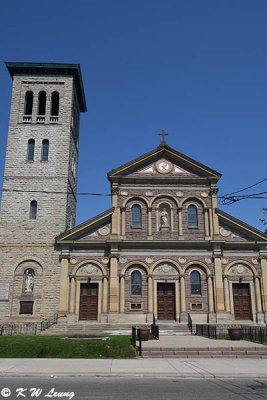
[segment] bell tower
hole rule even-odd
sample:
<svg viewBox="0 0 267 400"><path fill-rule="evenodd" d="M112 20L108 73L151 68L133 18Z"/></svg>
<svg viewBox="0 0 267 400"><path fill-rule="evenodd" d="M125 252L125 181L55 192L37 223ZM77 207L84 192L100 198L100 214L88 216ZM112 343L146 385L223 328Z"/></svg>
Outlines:
<svg viewBox="0 0 267 400"><path fill-rule="evenodd" d="M6 66L13 80L12 98L4 176L0 221L0 242L11 243L53 243L56 236L75 225L77 174L80 112L86 112L86 105L80 68L79 64L35 63L6 62Z"/></svg>

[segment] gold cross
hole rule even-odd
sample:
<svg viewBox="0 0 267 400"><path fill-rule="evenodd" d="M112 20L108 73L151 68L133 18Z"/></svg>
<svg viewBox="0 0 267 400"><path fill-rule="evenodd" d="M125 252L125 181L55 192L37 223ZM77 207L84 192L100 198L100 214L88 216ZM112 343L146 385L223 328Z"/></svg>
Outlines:
<svg viewBox="0 0 267 400"><path fill-rule="evenodd" d="M162 136L162 142L161 143L165 144L166 143L165 139L165 135L166 136L169 134L164 132L166 131L162 130L162 132L157 135Z"/></svg>

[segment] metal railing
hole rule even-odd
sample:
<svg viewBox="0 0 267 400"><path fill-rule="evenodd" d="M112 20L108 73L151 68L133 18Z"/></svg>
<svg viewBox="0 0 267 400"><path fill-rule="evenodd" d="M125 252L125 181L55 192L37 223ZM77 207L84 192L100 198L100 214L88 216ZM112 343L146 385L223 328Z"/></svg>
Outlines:
<svg viewBox="0 0 267 400"><path fill-rule="evenodd" d="M210 338L217 339L218 337L222 339L229 339L229 334L228 329L234 327L230 325L218 325L200 324L196 324L196 335L203 336ZM242 334L241 339L244 340L248 340L252 342L259 343L264 344L262 343L267 343L267 331L266 327L256 326L240 326Z"/></svg>
<svg viewBox="0 0 267 400"><path fill-rule="evenodd" d="M31 323L19 324L12 323L8 324L5 324L0 326L0 336L6 336L25 335L36 336L38 328L38 324L36 323Z"/></svg>
<svg viewBox="0 0 267 400"><path fill-rule="evenodd" d="M55 314L51 317L47 319L45 319L41 322L40 326L40 330L41 332L49 328L49 327L58 323L58 315L57 313Z"/></svg>
<svg viewBox="0 0 267 400"><path fill-rule="evenodd" d="M137 328L133 326L132 327L132 334L131 343L132 345L136 350L138 352L139 356L142 356L142 342L140 336L137 340ZM139 339L139 345L138 347L137 342Z"/></svg>
<svg viewBox="0 0 267 400"><path fill-rule="evenodd" d="M206 325L196 324L196 335L204 336L209 338L213 338L216 339L217 337L217 330L216 325Z"/></svg>
<svg viewBox="0 0 267 400"><path fill-rule="evenodd" d="M192 319L189 313L188 314L188 329L192 334L193 328L193 326Z"/></svg>
<svg viewBox="0 0 267 400"><path fill-rule="evenodd" d="M150 333L154 338L159 339L159 327L160 326L156 325L156 321L154 313L153 315L153 323L151 325L151 329Z"/></svg>

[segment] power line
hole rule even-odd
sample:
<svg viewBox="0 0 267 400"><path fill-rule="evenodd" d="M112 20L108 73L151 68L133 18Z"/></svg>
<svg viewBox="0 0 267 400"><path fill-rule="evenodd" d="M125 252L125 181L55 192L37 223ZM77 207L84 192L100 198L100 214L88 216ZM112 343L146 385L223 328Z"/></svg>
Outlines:
<svg viewBox="0 0 267 400"><path fill-rule="evenodd" d="M54 194L73 194L73 192L71 191L54 191L36 190L29 190L11 189L7 189L1 188L0 191L4 192L8 192L27 193L35 193ZM111 194L95 193L79 192L75 194L77 195L90 196L111 196Z"/></svg>
<svg viewBox="0 0 267 400"><path fill-rule="evenodd" d="M230 193L229 193L223 196L225 197L238 193L239 193L243 191L251 188L267 180L267 177L262 180L258 182L247 187L237 191Z"/></svg>

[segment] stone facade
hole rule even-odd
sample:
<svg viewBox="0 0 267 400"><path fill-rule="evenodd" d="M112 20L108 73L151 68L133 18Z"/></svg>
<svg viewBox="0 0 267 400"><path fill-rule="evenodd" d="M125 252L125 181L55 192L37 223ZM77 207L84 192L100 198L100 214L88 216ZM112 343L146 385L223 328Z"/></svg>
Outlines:
<svg viewBox="0 0 267 400"><path fill-rule="evenodd" d="M217 209L217 184L221 174L174 150L164 142L154 150L110 172L108 178L111 184L112 208L76 227L75 221L79 126L79 113L86 110L78 66L46 64L40 71L36 65L7 65L14 81L5 173L3 198L0 220L0 241L1 264L0 287L0 320L24 321L40 320L57 312L67 317L66 322L92 321L102 323L149 323L154 319L186 324L189 313L194 322L231 323L241 319L245 323L262 323L267 321L267 268L266 235ZM57 119L51 118L49 99L55 90L59 93L60 105ZM37 107L40 90L47 93L47 113L40 118ZM33 110L31 116L25 115L25 94L28 90L33 92ZM41 161L42 143L43 139L49 139L49 161ZM27 160L28 139L35 139L35 160ZM30 203L37 200L37 218L30 218ZM26 281L30 272L34 289L27 289ZM8 299L5 291L8 283L9 287Z"/></svg>

